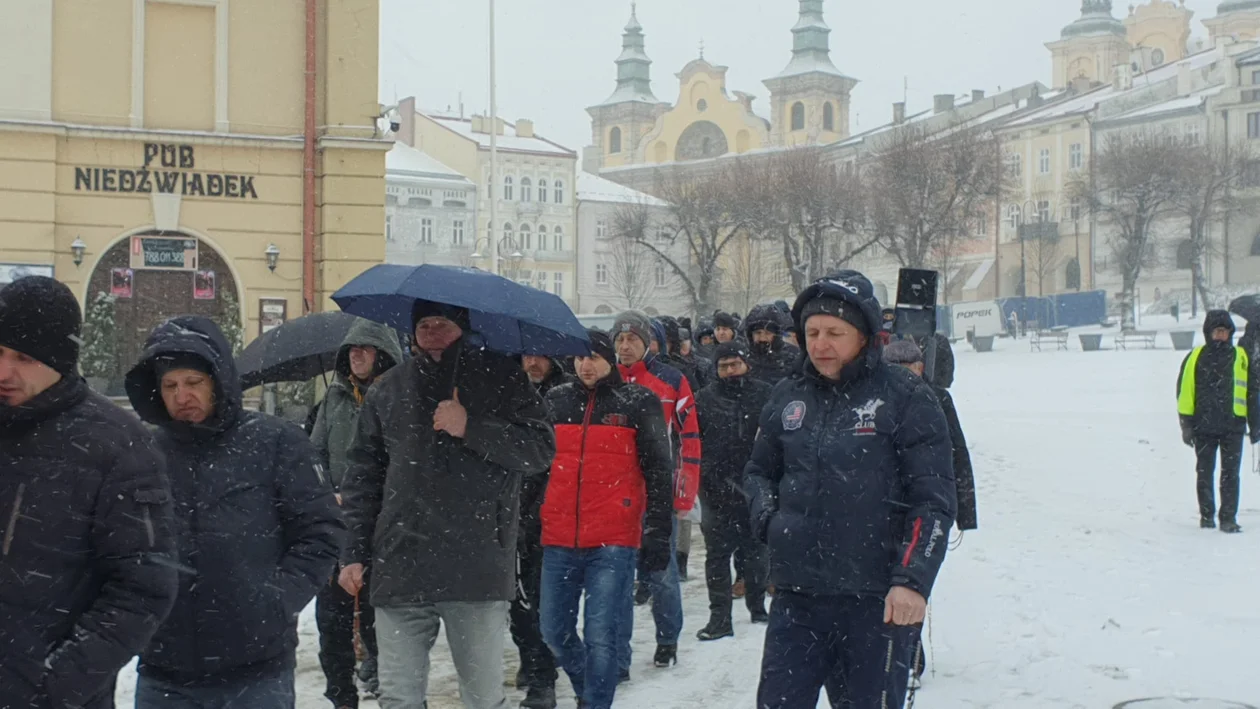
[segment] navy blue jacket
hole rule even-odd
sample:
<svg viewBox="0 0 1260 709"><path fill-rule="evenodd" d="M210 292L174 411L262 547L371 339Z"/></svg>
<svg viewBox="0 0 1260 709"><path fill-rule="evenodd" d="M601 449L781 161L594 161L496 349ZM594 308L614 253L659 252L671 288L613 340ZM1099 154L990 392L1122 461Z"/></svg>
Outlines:
<svg viewBox="0 0 1260 709"><path fill-rule="evenodd" d="M814 595L886 595L892 585L908 587L928 598L944 557L956 512L951 439L946 419L928 383L904 369L882 363L878 338L872 337L863 353L842 371L839 383L822 378L807 359L799 372L777 385L761 416L758 439L745 473L753 528L770 549L771 581L776 587ZM804 291L794 311L797 322L804 303L822 293L860 305L872 332L878 332L880 309L868 280L853 272L843 272Z"/></svg>

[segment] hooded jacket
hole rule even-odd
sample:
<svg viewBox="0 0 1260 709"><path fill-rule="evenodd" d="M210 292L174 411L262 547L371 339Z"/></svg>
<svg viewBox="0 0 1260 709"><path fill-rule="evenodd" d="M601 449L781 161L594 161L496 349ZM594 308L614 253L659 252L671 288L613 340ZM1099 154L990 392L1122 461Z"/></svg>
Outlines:
<svg viewBox="0 0 1260 709"><path fill-rule="evenodd" d="M350 329L338 352L334 369L334 380L328 389L311 433L311 439L329 474L334 489L339 491L348 465L348 450L356 428L359 411L370 385L363 385L352 376L349 358L351 348L355 346L371 346L376 348L377 355L373 373L373 382L382 374L403 361L401 346L395 332L387 326L360 318Z"/></svg>
<svg viewBox="0 0 1260 709"><path fill-rule="evenodd" d="M269 674L295 664L297 617L331 575L344 529L325 471L305 434L297 426L273 416L243 409L241 387L231 350L219 328L205 317L184 316L165 321L150 334L139 363L126 376L126 389L132 405L143 420L155 425L157 446L166 457L175 509L175 527L180 574L179 595L175 606L141 657L140 673L165 681L190 686L210 685ZM214 385L214 413L201 425L172 421L162 400L155 361L169 355L194 355L208 364Z"/></svg>
<svg viewBox="0 0 1260 709"><path fill-rule="evenodd" d="M0 406L0 707L16 709L112 708L114 680L119 670L145 647L174 602L176 593L169 485L151 435L136 418L90 390L80 376L68 376L19 407Z"/></svg>
<svg viewBox="0 0 1260 709"><path fill-rule="evenodd" d="M725 515L743 514L747 509L743 472L751 456L762 410L770 397L773 387L746 374L742 376L716 380L697 395L696 410L704 454L702 459L700 495L705 515Z"/></svg>
<svg viewBox="0 0 1260 709"><path fill-rule="evenodd" d="M555 452L555 440L545 407L517 360L490 351L473 349L457 341L437 363L424 353L389 371L371 389L361 411L342 493L350 538L341 558L345 564L360 563L372 567L372 604L379 607L452 601L463 602L509 601L515 597L515 575L522 477L546 474ZM451 399L454 391L468 415L465 438L457 439L432 427L438 403Z"/></svg>
<svg viewBox="0 0 1260 709"><path fill-rule="evenodd" d="M928 383L907 370L882 362L879 340L872 336L856 359L844 367L837 382L824 378L807 359L798 373L778 384L760 418L760 432L745 474L754 532L770 546L771 582L778 587L818 596L856 595L883 598L892 586L905 586L928 598L945 554L957 507L950 437L946 419ZM815 297L831 297L859 307L871 334L879 331L880 309L869 280L855 271L840 271L803 290L792 312L798 328L802 330L801 311Z"/></svg>
<svg viewBox="0 0 1260 709"><path fill-rule="evenodd" d="M1181 415L1180 419L1183 429L1188 429L1193 437L1212 437L1241 436L1250 429L1254 443L1260 431L1260 383L1257 379L1255 362L1250 362L1246 401L1247 417L1238 417L1234 412L1235 361L1238 354L1232 339L1235 327L1228 312L1214 309L1206 314L1203 328L1206 344L1198 349L1199 353L1195 375L1195 413L1191 416ZM1184 359L1178 371L1176 393L1180 397L1185 380L1186 366L1194 352ZM1211 333L1218 327L1225 327L1231 332L1231 339L1227 342L1214 342Z"/></svg>
<svg viewBox="0 0 1260 709"><path fill-rule="evenodd" d="M744 335L750 349L751 376L760 381L773 386L796 371L800 363L801 351L781 338L784 314L775 305L763 304L754 307L745 321ZM770 344L758 344L754 342L753 332L764 329L775 334L775 338Z"/></svg>

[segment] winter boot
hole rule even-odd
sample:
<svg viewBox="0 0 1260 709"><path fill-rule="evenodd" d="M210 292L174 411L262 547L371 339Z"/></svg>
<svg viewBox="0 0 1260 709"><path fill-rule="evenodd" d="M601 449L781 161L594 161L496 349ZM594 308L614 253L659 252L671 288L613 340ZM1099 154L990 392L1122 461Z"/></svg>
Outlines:
<svg viewBox="0 0 1260 709"><path fill-rule="evenodd" d="M1216 525L1215 521L1210 517L1202 517L1200 523L1200 527L1203 529L1215 529Z"/></svg>
<svg viewBox="0 0 1260 709"><path fill-rule="evenodd" d="M361 684L362 691L374 698L379 697L380 693L380 684L378 676L378 670L377 659L374 657L367 657L360 665L357 671L357 676Z"/></svg>
<svg viewBox="0 0 1260 709"><path fill-rule="evenodd" d="M759 610L755 609L750 611L751 621L754 624L769 624L769 614L764 610Z"/></svg>
<svg viewBox="0 0 1260 709"><path fill-rule="evenodd" d="M556 695L554 688L550 687L531 686L524 701L520 705L520 709L556 709L557 705Z"/></svg>
<svg viewBox="0 0 1260 709"><path fill-rule="evenodd" d="M697 633L697 638L701 641L712 641L735 636L730 618L721 618L713 617L706 626Z"/></svg>
<svg viewBox="0 0 1260 709"><path fill-rule="evenodd" d="M676 554L679 577L680 581L685 582L689 580L687 568L688 555L680 552Z"/></svg>
<svg viewBox="0 0 1260 709"><path fill-rule="evenodd" d="M638 582L635 594L634 601L636 606L641 606L645 605L650 601L651 595L650 587L646 581L642 580Z"/></svg>
<svg viewBox="0 0 1260 709"><path fill-rule="evenodd" d="M631 675L629 669L619 670L618 685L627 683L631 681Z"/></svg>
<svg viewBox="0 0 1260 709"><path fill-rule="evenodd" d="M677 664L677 645L658 645L657 649L654 656L654 665L658 668L668 668Z"/></svg>
<svg viewBox="0 0 1260 709"><path fill-rule="evenodd" d="M737 579L732 588L732 594L733 598L740 599L744 597L746 593L746 586L743 579Z"/></svg>
<svg viewBox="0 0 1260 709"><path fill-rule="evenodd" d="M1232 520L1220 522L1220 530L1225 533L1232 534L1240 533L1244 530L1236 522Z"/></svg>

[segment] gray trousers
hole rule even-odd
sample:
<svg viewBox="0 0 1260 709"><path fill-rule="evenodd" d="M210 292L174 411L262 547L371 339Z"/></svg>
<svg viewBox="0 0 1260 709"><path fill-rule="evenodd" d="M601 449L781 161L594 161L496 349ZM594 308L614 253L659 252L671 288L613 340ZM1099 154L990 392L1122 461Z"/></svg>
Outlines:
<svg viewBox="0 0 1260 709"><path fill-rule="evenodd" d="M379 648L378 669L381 692L379 702L381 709L424 709L430 669L430 653L436 641L441 624L445 623L447 639L458 676L463 706L467 709L509 709L505 692L503 659L509 602L462 603L450 602L408 606L376 607L376 631Z"/></svg>

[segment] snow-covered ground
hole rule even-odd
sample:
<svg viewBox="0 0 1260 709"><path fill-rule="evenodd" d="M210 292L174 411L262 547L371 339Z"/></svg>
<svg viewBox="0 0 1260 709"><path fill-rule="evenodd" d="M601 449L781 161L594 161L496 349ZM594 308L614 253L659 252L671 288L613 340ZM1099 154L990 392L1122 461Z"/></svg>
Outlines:
<svg viewBox="0 0 1260 709"><path fill-rule="evenodd" d="M1100 709L1145 697L1212 697L1260 705L1260 691L1254 678L1260 637L1260 478L1251 472L1252 455L1244 462L1241 522L1248 532L1234 537L1198 529L1192 454L1180 441L1173 397L1174 376L1182 358L1163 337L1160 351L1082 353L1074 340L1070 352L1030 353L1026 341L1000 341L994 354L977 354L960 344L954 396L971 446L979 489L980 525L947 560L933 600L929 676L916 704L921 709ZM701 576L703 544L697 538L685 595L687 621L676 669L652 669L652 621L645 608L637 615L634 679L618 691L617 706L633 708L753 707L764 633L737 611L736 638L701 645L693 636L706 620L707 604ZM309 611L303 618L299 681L299 708L325 708L313 624ZM449 657L441 641L436 651L432 709L460 707ZM1132 709L1209 709L1209 704L1136 704ZM132 672L120 681L119 706L130 706ZM508 641L509 677L515 670L515 652ZM563 697L572 697L562 678Z"/></svg>

